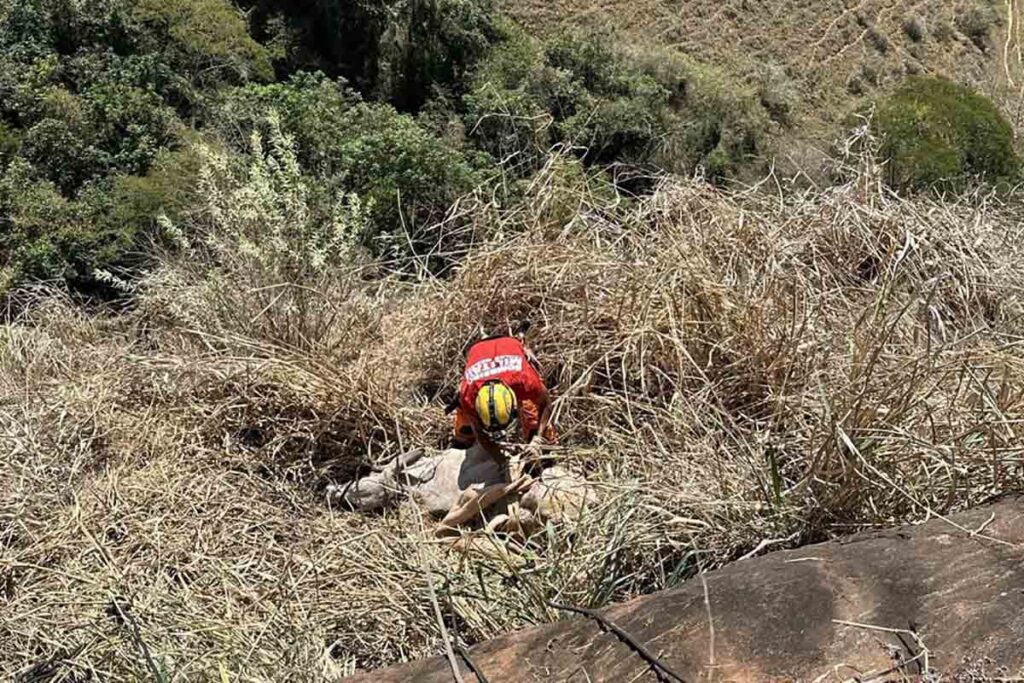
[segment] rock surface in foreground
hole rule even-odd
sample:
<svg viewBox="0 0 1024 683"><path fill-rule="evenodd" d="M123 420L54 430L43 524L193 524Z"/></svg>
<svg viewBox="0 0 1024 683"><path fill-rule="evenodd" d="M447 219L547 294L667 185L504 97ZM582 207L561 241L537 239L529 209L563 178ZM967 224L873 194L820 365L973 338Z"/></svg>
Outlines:
<svg viewBox="0 0 1024 683"><path fill-rule="evenodd" d="M904 663L901 669L875 680L923 673L926 647L929 667L949 681L993 680L979 676L1017 676L1024 673L1024 496L1014 496L951 518L960 528L984 531L976 536L940 519L919 526L865 534L739 562L705 576L708 600L706 606L704 582L693 580L678 588L605 609L600 612L632 635L688 681L840 681L877 674ZM589 619L570 619L509 634L472 648L469 655L491 683L658 681L646 663L620 640ZM449 683L454 679L447 660L440 657L344 679L349 683ZM465 665L462 674L467 683L477 680Z"/></svg>

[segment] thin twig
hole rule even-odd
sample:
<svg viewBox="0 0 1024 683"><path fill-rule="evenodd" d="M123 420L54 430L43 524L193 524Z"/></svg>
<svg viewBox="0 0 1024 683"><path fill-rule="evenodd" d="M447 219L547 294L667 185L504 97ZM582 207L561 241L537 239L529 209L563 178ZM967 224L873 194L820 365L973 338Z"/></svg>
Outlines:
<svg viewBox="0 0 1024 683"><path fill-rule="evenodd" d="M158 667L152 656L151 652L142 637L140 628L130 611L122 606L119 597L113 597L112 603L120 619L130 627L130 632L132 640L139 649L142 654L153 677L153 681L156 682L163 680Z"/></svg>
<svg viewBox="0 0 1024 683"><path fill-rule="evenodd" d="M467 649L461 645L461 643L456 642L454 646L455 651L464 661L476 677L480 683L489 683L489 681L474 661L469 654Z"/></svg>
<svg viewBox="0 0 1024 683"><path fill-rule="evenodd" d="M464 683L448 631L445 625L435 589L432 573L426 565L426 559L423 553L422 545L417 545L417 550L420 567L427 580L429 595L437 624L441 633L446 654L454 678L457 683ZM417 504L415 512L423 539L427 539L427 532L423 520L423 512Z"/></svg>
<svg viewBox="0 0 1024 683"><path fill-rule="evenodd" d="M685 679L669 667L661 660L652 653L634 637L598 612L591 609L562 605L549 601L545 604L554 609L576 613L590 618L596 621L616 635L654 668L656 673L666 675L674 679L679 683L686 683Z"/></svg>
<svg viewBox="0 0 1024 683"><path fill-rule="evenodd" d="M907 635L914 639L920 649L917 655L915 655L911 661L923 660L923 668L924 672L930 671L929 658L930 652L916 632L908 629L899 629L843 620L833 619L833 623L851 627L894 634L898 636Z"/></svg>

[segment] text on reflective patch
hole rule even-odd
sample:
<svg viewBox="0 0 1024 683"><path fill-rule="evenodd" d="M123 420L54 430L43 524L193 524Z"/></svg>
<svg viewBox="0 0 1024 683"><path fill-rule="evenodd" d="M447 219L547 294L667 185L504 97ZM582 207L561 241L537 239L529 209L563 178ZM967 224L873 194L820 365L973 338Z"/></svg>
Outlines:
<svg viewBox="0 0 1024 683"><path fill-rule="evenodd" d="M504 355L482 360L475 363L466 370L465 377L468 382L474 382L509 372L517 372L522 370L522 356L516 355Z"/></svg>

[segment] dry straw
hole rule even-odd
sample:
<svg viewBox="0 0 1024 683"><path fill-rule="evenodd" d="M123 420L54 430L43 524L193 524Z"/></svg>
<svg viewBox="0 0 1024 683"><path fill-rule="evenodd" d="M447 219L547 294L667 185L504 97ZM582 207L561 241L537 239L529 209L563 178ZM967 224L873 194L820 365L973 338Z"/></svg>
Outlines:
<svg viewBox="0 0 1024 683"><path fill-rule="evenodd" d="M344 673L441 651L424 568L429 566L447 629L467 643L556 616L548 601L593 607L671 585L750 551L950 512L1021 485L1021 286L1024 279L1019 214L990 197L945 201L896 199L860 179L827 191L802 194L725 193L693 180L667 182L650 198L627 206L601 197L556 157L535 183L525 208L506 213L470 197L439 230L472 229L476 242L449 276L436 279L403 264L362 261L293 279L222 252L216 271L191 254L172 255L141 289L135 311L87 316L54 292L27 292L26 313L0 330L0 677L33 680L165 680L333 680ZM535 323L532 342L550 376L568 465L585 473L602 495L576 529L550 528L522 548L483 536L454 549L424 537L412 509L366 518L329 506L322 489L415 445L438 446L448 430L441 406L458 373L460 348L479 326L500 330L527 316Z"/></svg>

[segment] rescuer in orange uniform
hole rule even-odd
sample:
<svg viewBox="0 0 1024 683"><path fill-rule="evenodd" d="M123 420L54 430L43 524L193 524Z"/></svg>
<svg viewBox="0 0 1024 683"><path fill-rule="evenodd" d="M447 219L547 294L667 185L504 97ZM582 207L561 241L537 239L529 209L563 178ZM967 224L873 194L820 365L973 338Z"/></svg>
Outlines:
<svg viewBox="0 0 1024 683"><path fill-rule="evenodd" d="M466 362L459 389L459 401L455 412L453 446L467 448L478 440L493 453L496 444L506 441L517 423L522 440L535 448L534 458L539 457L540 445L557 443L557 436L551 422L551 403L548 391L539 372L536 359L518 337L503 336L481 340L472 345L466 353Z"/></svg>

